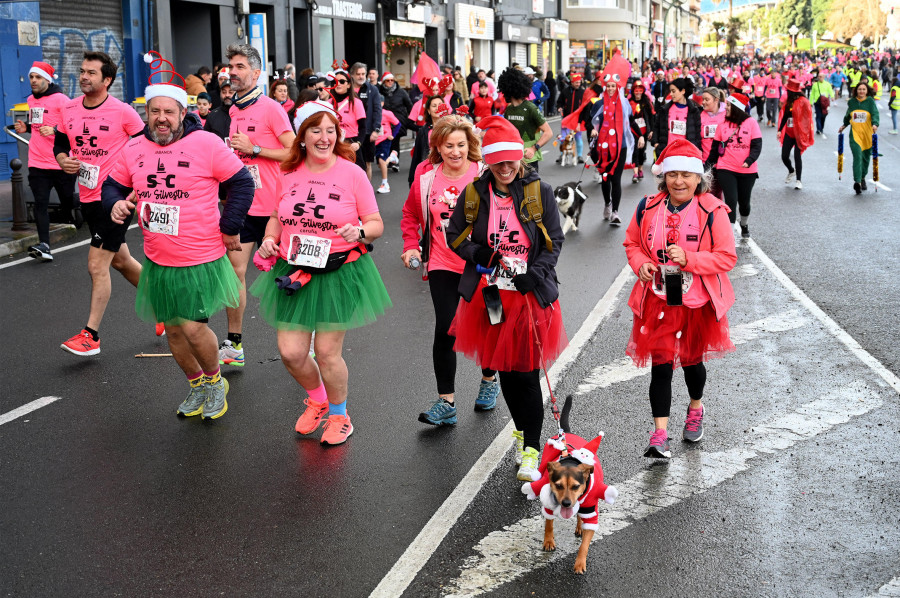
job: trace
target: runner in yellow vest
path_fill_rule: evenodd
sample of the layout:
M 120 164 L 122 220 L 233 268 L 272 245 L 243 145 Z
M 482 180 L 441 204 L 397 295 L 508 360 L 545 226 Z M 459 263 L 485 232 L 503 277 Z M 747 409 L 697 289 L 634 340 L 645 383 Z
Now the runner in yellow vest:
M 890 91 L 889 107 L 893 125 L 893 129 L 889 133 L 893 135 L 898 134 L 897 125 L 897 119 L 898 111 L 900 111 L 900 73 L 894 81 Z

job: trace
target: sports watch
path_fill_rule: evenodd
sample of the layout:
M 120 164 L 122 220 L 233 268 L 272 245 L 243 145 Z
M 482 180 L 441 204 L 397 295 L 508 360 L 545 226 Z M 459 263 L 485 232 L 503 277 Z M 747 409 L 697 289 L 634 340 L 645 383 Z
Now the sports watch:
M 254 145 L 252 149 L 252 153 L 253 157 L 256 157 L 261 153 L 262 149 L 259 145 Z

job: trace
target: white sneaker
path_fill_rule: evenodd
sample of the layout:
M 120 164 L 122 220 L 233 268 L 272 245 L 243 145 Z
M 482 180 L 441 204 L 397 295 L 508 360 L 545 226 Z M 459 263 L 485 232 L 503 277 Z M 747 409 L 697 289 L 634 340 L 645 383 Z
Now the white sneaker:
M 794 181 L 796 177 L 794 172 L 790 172 L 786 177 L 785 180 L 785 184 L 789 184 Z
M 597 183 L 601 183 L 602 181 L 602 176 L 599 171 L 595 170 L 594 175 L 594 182 Z
M 821 137 L 823 140 L 827 140 L 828 139 L 826 135 L 823 130 L 823 132 L 821 133 Z
M 891 130 L 890 129 L 889 134 L 893 135 L 897 135 L 898 133 L 898 131 L 896 130 Z
M 802 182 L 800 181 L 796 181 L 794 188 L 799 190 L 803 188 Z
M 538 469 L 540 455 L 537 450 L 531 447 L 526 447 L 522 454 L 522 461 L 517 472 L 517 480 L 525 482 L 531 482 L 539 480 L 541 475 Z
M 609 221 L 613 213 L 612 211 L 611 204 L 606 204 L 604 208 L 604 221 Z
M 620 219 L 617 211 L 612 211 L 611 214 L 610 220 L 610 224 L 615 226 L 619 226 L 621 225 L 621 221 Z
M 385 194 L 390 193 L 390 189 L 389 184 L 385 182 L 381 184 L 377 190 L 378 193 Z
M 388 159 L 388 163 L 391 164 L 399 164 L 399 158 L 397 154 L 393 152 L 392 152 Z

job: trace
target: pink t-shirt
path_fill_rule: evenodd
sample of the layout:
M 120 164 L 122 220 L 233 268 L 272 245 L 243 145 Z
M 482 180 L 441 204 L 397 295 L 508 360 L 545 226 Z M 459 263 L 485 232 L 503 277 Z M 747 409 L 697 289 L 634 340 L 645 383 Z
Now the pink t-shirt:
M 651 254 L 659 256 L 668 244 L 667 240 L 670 231 L 677 230 L 679 240 L 675 243 L 687 252 L 696 252 L 699 248 L 699 239 L 702 229 L 700 218 L 700 212 L 697 208 L 697 201 L 693 198 L 690 203 L 674 215 L 665 206 L 661 206 L 656 212 L 656 217 L 648 232 L 648 242 L 651 248 Z M 708 294 L 699 278 L 691 273 L 682 271 L 682 301 L 684 306 L 691 308 L 698 308 L 707 303 L 710 299 Z M 656 295 L 665 299 L 665 286 L 661 278 L 662 274 L 661 270 L 654 274 L 651 288 Z
M 83 96 L 71 99 L 63 108 L 62 123 L 58 129 L 68 136 L 72 150 L 71 157 L 83 163 L 79 172 L 80 203 L 89 203 L 99 201 L 102 184 L 117 161 L 121 150 L 131 137 L 143 131 L 145 125 L 138 114 L 130 106 L 111 96 L 98 106 L 90 109 L 83 106 Z
M 287 261 L 293 235 L 331 241 L 327 253 L 340 253 L 352 249 L 357 244 L 346 242 L 336 231 L 347 223 L 358 227 L 361 217 L 377 213 L 378 209 L 373 187 L 368 180 L 366 173 L 354 163 L 339 157 L 327 172 L 311 174 L 304 163 L 294 170 L 282 174 L 282 194 L 277 207 L 279 219 L 283 227 L 280 242 L 280 256 Z M 321 241 L 313 241 L 313 245 L 324 248 Z M 302 238 L 294 244 L 304 243 Z
M 353 100 L 352 107 L 350 104 L 350 98 L 348 97 L 337 105 L 337 111 L 340 117 L 340 126 L 344 132 L 345 138 L 354 138 L 358 136 L 358 120 L 366 118 L 365 108 L 362 101 L 357 98 Z
M 766 85 L 765 98 L 776 98 L 780 97 L 782 85 L 781 78 L 779 75 L 771 75 L 766 80 Z
M 219 227 L 218 191 L 219 183 L 228 180 L 243 168 L 243 164 L 224 144 L 217 135 L 204 131 L 195 131 L 170 145 L 159 146 L 142 135 L 127 142 L 110 172 L 110 177 L 121 185 L 134 189 L 137 201 L 136 213 L 144 238 L 144 252 L 147 258 L 162 266 L 186 267 L 211 262 L 225 255 L 226 250 Z
M 516 213 L 514 202 L 512 197 L 501 198 L 494 193 L 492 188 L 488 225 L 489 245 L 513 263 L 513 272 L 503 272 L 496 282 L 500 290 L 517 291 L 512 283 L 513 276 L 527 272 L 527 263 L 530 241 Z
M 445 230 L 452 212 L 460 195 L 464 193 L 467 185 L 475 180 L 478 173 L 478 167 L 477 163 L 472 163 L 468 171 L 461 177 L 457 179 L 450 179 L 444 176 L 443 163 L 437 166 L 428 201 L 428 206 L 430 211 L 431 241 L 429 252 L 428 271 L 444 270 L 462 274 L 466 262 L 448 247 Z
M 283 147 L 278 137 L 285 133 L 293 132 L 287 114 L 280 103 L 266 96 L 260 96 L 255 102 L 243 110 L 234 105 L 230 109 L 231 122 L 229 136 L 239 132 L 247 135 L 253 145 L 268 149 L 278 149 Z M 235 151 L 236 155 L 248 168 L 256 186 L 255 196 L 248 215 L 255 216 L 271 216 L 280 196 L 278 185 L 281 179 L 279 162 L 268 158 L 259 157 L 253 158 L 251 154 Z
M 748 168 L 744 168 L 743 164 L 750 152 L 750 143 L 752 139 L 761 138 L 761 130 L 756 120 L 751 117 L 746 119 L 738 129 L 732 122 L 725 121 L 717 130 L 715 140 L 725 143 L 730 138 L 724 154 L 718 156 L 717 168 L 723 170 L 739 173 L 758 173 L 758 163 L 754 162 Z
M 386 140 L 389 133 L 392 133 L 392 130 L 395 125 L 399 124 L 399 120 L 397 118 L 390 110 L 384 109 L 382 111 L 382 117 L 381 126 L 382 132 L 375 142 L 375 146 Z
M 712 115 L 705 111 L 701 111 L 701 147 L 702 155 L 704 162 L 709 157 L 709 153 L 718 128 L 725 120 L 725 116 L 724 105 L 720 105 L 723 109 Z
M 765 91 L 766 82 L 764 77 L 754 75 L 754 76 L 750 78 L 749 82 L 752 87 L 754 95 L 757 97 L 761 97 L 764 95 Z
M 688 111 L 687 105 L 681 106 L 671 103 L 668 113 L 668 143 L 671 144 L 673 140 L 679 138 L 686 139 L 686 122 Z
M 28 161 L 29 167 L 56 170 L 62 170 L 53 153 L 54 135 L 42 136 L 39 130 L 42 126 L 55 127 L 61 125 L 62 111 L 64 107 L 70 100 L 64 93 L 55 93 L 54 94 L 37 98 L 32 95 L 26 99 L 30 110 L 29 121 L 31 125 L 31 135 L 29 145 Z

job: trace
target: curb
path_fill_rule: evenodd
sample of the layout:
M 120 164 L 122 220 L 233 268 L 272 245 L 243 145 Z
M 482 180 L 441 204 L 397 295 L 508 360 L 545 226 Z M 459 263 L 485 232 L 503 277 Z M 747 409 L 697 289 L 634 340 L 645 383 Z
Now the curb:
M 14 233 L 10 231 L 1 231 L 0 238 L 6 237 L 10 235 L 15 235 L 13 239 L 0 243 L 0 257 L 3 257 L 26 251 L 28 247 L 39 242 L 39 237 L 35 231 L 26 232 L 26 231 Z M 50 229 L 50 239 L 51 247 L 76 235 L 76 229 L 74 225 L 70 224 L 51 224 Z

